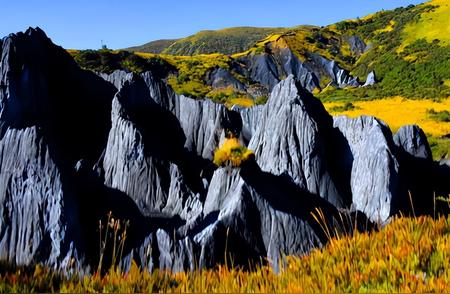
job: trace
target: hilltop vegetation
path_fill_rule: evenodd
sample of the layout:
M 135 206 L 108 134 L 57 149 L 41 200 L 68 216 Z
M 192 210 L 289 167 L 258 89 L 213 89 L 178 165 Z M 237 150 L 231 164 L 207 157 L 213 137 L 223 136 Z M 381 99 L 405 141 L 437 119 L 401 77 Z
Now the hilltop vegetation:
M 157 40 L 149 42 L 143 45 L 131 47 L 124 49 L 125 51 L 138 52 L 151 53 L 158 54 L 163 53 L 163 51 L 175 42 L 179 40 L 180 39 L 163 39 L 161 40 Z
M 193 97 L 204 97 L 213 90 L 207 81 L 208 74 L 218 66 L 230 70 L 234 69 L 232 62 L 246 56 L 269 54 L 276 48 L 289 48 L 301 61 L 313 63 L 312 53 L 334 62 L 339 66 L 364 81 L 369 73 L 375 71 L 377 82 L 374 86 L 361 88 L 347 88 L 327 87 L 330 82 L 326 75 L 320 73 L 320 87 L 316 93 L 322 100 L 326 101 L 370 99 L 397 96 L 414 99 L 421 98 L 438 99 L 450 97 L 450 46 L 448 39 L 450 12 L 450 5 L 442 0 L 435 0 L 424 4 L 379 12 L 363 18 L 345 21 L 325 27 L 301 26 L 290 29 L 282 29 L 241 27 L 214 31 L 203 31 L 183 39 L 157 41 L 167 48 L 155 50 L 163 53 L 159 57 L 176 68 L 178 72 L 175 79 L 171 79 L 170 83 L 176 92 Z M 110 60 L 102 55 L 99 62 L 91 61 L 93 52 L 87 52 L 91 55 L 76 59 L 83 67 L 99 71 L 110 71 L 111 66 L 103 67 Z M 248 68 L 232 72 L 234 77 L 248 84 L 255 83 L 243 72 Z M 144 65 L 140 60 L 135 68 L 115 65 L 111 68 L 123 68 L 134 71 L 141 71 Z M 355 46 L 354 37 L 365 43 Z M 132 50 L 149 51 L 142 47 L 136 47 Z M 432 26 L 433 30 L 423 30 L 428 26 Z M 143 53 L 136 52 L 139 56 L 148 57 Z M 122 58 L 135 58 L 130 54 Z M 194 55 L 191 57 L 181 57 L 181 55 Z M 219 51 L 220 54 L 208 54 Z M 81 60 L 88 59 L 88 63 Z M 151 58 L 156 57 L 150 53 Z
M 131 50 L 161 52 L 161 59 L 175 66 L 178 71 L 177 81 L 172 80 L 171 84 L 177 92 L 194 97 L 203 97 L 212 90 L 208 84 L 207 75 L 213 63 L 220 63 L 223 68 L 223 59 L 228 59 L 225 68 L 230 69 L 232 61 L 250 55 L 270 54 L 274 48 L 289 48 L 301 61 L 314 62 L 311 58 L 312 53 L 333 61 L 342 68 L 347 70 L 363 82 L 371 71 L 376 73 L 377 82 L 375 86 L 360 88 L 345 88 L 327 87 L 331 80 L 320 72 L 320 88 L 316 94 L 325 101 L 370 99 L 397 96 L 415 99 L 420 98 L 442 99 L 450 96 L 450 52 L 449 35 L 450 4 L 443 0 L 435 0 L 424 4 L 399 8 L 389 11 L 382 11 L 363 18 L 344 21 L 324 27 L 300 26 L 292 29 L 239 27 L 213 31 L 202 31 L 194 35 L 178 40 L 162 40 L 151 43 L 159 48 L 148 50 L 143 47 L 135 47 Z M 85 68 L 101 71 L 110 71 L 110 67 L 102 68 L 104 55 L 101 62 L 84 62 L 77 59 Z M 239 80 L 252 83 L 244 73 L 235 71 L 233 75 Z M 363 41 L 363 45 L 355 46 L 355 37 Z M 185 55 L 194 55 L 189 58 L 177 58 L 170 55 L 178 56 Z M 141 61 L 137 68 L 132 68 L 133 71 L 142 69 Z
M 160 53 L 174 55 L 192 55 L 217 53 L 226 54 L 232 54 L 244 51 L 251 47 L 254 43 L 270 34 L 282 29 L 279 28 L 267 28 L 245 27 L 237 27 L 218 30 L 209 30 L 201 31 L 188 37 L 176 40 L 163 40 L 166 41 L 163 45 L 162 40 L 148 43 L 144 45 L 130 48 L 128 50 L 149 53 Z M 158 52 L 154 49 L 157 44 L 163 46 L 159 46 L 161 50 Z
M 109 74 L 116 70 L 123 70 L 129 72 L 140 73 L 151 70 L 156 73 L 163 75 L 176 69 L 164 59 L 157 56 L 151 56 L 144 58 L 136 54 L 125 51 L 114 51 L 107 49 L 102 49 L 100 50 L 84 50 L 78 51 L 72 50 L 68 52 L 73 56 L 75 60 L 82 68 L 96 72 L 105 73 Z
M 374 70 L 380 82 L 370 88 L 348 89 L 336 89 L 322 93 L 320 97 L 328 100 L 343 99 L 349 100 L 387 97 L 399 95 L 409 98 L 441 98 L 450 96 L 450 88 L 446 82 L 450 75 L 450 47 L 447 42 L 448 36 L 448 26 L 434 23 L 432 34 L 426 35 L 423 31 L 424 23 L 433 23 L 441 19 L 450 19 L 450 10 L 447 3 L 440 1 L 432 1 L 432 2 L 421 5 L 380 12 L 365 18 L 341 22 L 329 27 L 343 34 L 356 34 L 362 37 L 370 47 L 355 63 L 351 73 L 363 79 L 369 72 Z M 422 33 L 411 33 L 417 30 Z

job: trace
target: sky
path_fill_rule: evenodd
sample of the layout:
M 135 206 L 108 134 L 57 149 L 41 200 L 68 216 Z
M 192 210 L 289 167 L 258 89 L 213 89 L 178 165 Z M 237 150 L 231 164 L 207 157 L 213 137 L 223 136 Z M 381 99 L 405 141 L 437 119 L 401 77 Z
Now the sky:
M 290 27 L 303 24 L 324 25 L 351 18 L 361 17 L 373 12 L 425 2 L 422 0 L 246 0 L 225 0 L 219 1 L 189 0 L 70 0 L 0 0 L 0 6 L 3 13 L 0 19 L 0 38 L 12 33 L 25 30 L 29 27 L 41 27 L 54 42 L 68 49 L 99 49 L 103 44 L 112 49 L 126 48 L 135 45 L 140 45 L 152 40 L 184 37 L 205 29 L 218 29 L 236 26 L 281 27 Z

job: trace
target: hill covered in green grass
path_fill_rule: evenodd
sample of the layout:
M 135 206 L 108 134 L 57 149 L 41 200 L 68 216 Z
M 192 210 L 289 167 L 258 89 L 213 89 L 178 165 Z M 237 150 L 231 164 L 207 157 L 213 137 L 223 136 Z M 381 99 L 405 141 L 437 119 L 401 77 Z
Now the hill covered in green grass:
M 151 41 L 142 45 L 131 47 L 124 49 L 127 51 L 135 52 L 135 51 L 139 52 L 152 53 L 158 54 L 161 53 L 170 46 L 174 43 L 180 39 L 162 39 L 160 40 Z
M 213 53 L 232 54 L 244 51 L 251 47 L 254 43 L 274 32 L 284 30 L 281 28 L 268 28 L 246 27 L 234 27 L 218 30 L 207 30 L 201 31 L 193 35 L 183 38 L 175 40 L 163 40 L 155 41 L 139 46 L 128 48 L 128 50 L 133 51 L 149 53 L 161 53 L 175 55 L 186 55 L 209 54 Z
M 144 58 L 153 58 L 155 55 L 145 53 L 160 53 L 160 58 L 176 67 L 178 71 L 171 83 L 177 92 L 194 97 L 204 97 L 215 88 L 211 83 L 211 74 L 220 67 L 229 72 L 228 78 L 233 77 L 245 86 L 235 90 L 247 92 L 249 97 L 258 98 L 253 93 L 253 86 L 258 84 L 270 90 L 275 83 L 291 73 L 295 75 L 309 75 L 308 80 L 304 82 L 304 86 L 325 101 L 370 99 L 397 96 L 416 99 L 421 98 L 442 99 L 450 96 L 450 51 L 449 34 L 450 4 L 444 0 L 435 0 L 416 6 L 412 5 L 388 11 L 383 11 L 361 18 L 343 21 L 323 27 L 311 26 L 301 26 L 289 29 L 240 27 L 213 31 L 202 31 L 194 35 L 176 40 L 164 40 L 152 42 L 146 45 L 130 48 L 137 54 Z M 360 87 L 371 72 L 375 73 L 375 85 L 368 87 Z M 226 59 L 226 63 L 209 61 L 219 59 Z M 86 62 L 78 58 L 79 63 L 86 68 Z M 190 58 L 179 58 L 171 56 L 193 56 Z M 205 69 L 198 75 L 198 68 Z M 199 89 L 194 91 L 193 84 Z
M 376 98 L 394 96 L 398 95 L 410 98 L 444 98 L 450 96 L 450 45 L 449 41 L 450 31 L 450 3 L 445 0 L 434 0 L 421 5 L 380 12 L 361 19 L 344 21 L 328 27 L 342 35 L 356 35 L 361 37 L 368 46 L 364 53 L 351 64 L 351 74 L 363 79 L 371 70 L 376 72 L 379 82 L 373 87 L 354 90 L 344 89 L 324 93 L 322 97 L 330 99 L 337 98 L 353 99 L 364 98 Z

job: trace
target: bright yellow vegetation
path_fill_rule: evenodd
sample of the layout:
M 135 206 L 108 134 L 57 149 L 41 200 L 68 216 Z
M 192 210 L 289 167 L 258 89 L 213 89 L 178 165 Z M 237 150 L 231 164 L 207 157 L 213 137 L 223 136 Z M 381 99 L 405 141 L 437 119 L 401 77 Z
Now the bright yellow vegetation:
M 196 270 L 191 272 L 171 273 L 163 271 L 150 272 L 140 269 L 134 262 L 127 274 L 113 269 L 105 276 L 98 275 L 68 278 L 54 273 L 37 265 L 33 270 L 24 270 L 11 273 L 0 273 L 0 292 L 48 292 L 52 291 L 65 293 L 88 292 L 118 292 L 122 293 L 139 292 L 194 292 L 198 293 L 277 292 L 301 293 L 342 292 L 447 292 L 450 286 L 450 218 L 441 217 L 436 219 L 427 216 L 417 218 L 396 218 L 379 232 L 365 233 L 356 233 L 351 237 L 343 237 L 339 239 L 333 239 L 322 249 L 318 249 L 303 257 L 290 256 L 279 274 L 275 273 L 269 266 L 256 266 L 251 271 L 225 266 L 219 266 L 210 270 Z
M 396 23 L 394 20 L 391 20 L 388 25 L 384 28 L 379 30 L 377 30 L 373 33 L 378 34 L 385 32 L 389 32 L 393 30 Z
M 450 79 L 446 79 L 448 80 L 444 80 L 443 82 L 445 86 L 450 87 Z
M 233 98 L 229 99 L 225 105 L 228 107 L 233 107 L 231 106 L 236 105 L 244 107 L 250 107 L 254 105 L 254 100 L 250 98 L 246 97 L 242 97 L 238 98 Z
M 206 94 L 206 97 L 217 103 L 221 103 L 230 108 L 235 105 L 246 107 L 250 107 L 254 105 L 255 101 L 246 93 L 242 91 L 237 90 L 230 86 L 225 88 L 217 88 L 212 90 Z
M 370 115 L 379 118 L 387 123 L 394 132 L 403 125 L 416 124 L 423 128 L 424 132 L 433 136 L 442 136 L 450 133 L 450 122 L 442 122 L 431 119 L 427 113 L 427 110 L 433 109 L 436 111 L 450 110 L 450 99 L 443 100 L 442 102 L 437 102 L 430 100 L 412 100 L 399 97 L 367 101 L 359 101 L 351 102 L 356 108 L 342 112 L 330 111 L 337 106 L 342 106 L 343 102 L 334 102 L 324 103 L 325 107 L 333 115 L 346 115 L 352 117 L 356 117 L 362 115 Z
M 227 165 L 229 164 L 234 167 L 238 167 L 247 160 L 253 155 L 253 151 L 252 151 L 241 145 L 241 144 L 237 138 L 226 138 L 220 148 L 215 150 L 213 162 L 218 166 Z
M 77 55 L 75 54 L 79 53 L 79 50 L 73 49 L 66 49 L 67 52 L 72 56 Z
M 232 58 L 236 59 L 245 56 L 252 53 L 257 54 L 263 53 L 265 49 L 264 49 L 267 44 L 274 42 L 276 42 L 281 38 L 282 34 L 278 33 L 274 34 L 272 34 L 261 40 L 257 42 L 256 43 L 253 47 L 243 52 L 231 55 Z
M 403 32 L 403 40 L 402 45 L 399 49 L 400 52 L 408 45 L 419 39 L 425 38 L 429 43 L 436 39 L 440 40 L 440 45 L 445 46 L 450 44 L 450 1 L 446 0 L 432 0 L 422 5 L 434 5 L 438 7 L 428 12 L 423 13 L 419 21 L 409 23 L 405 28 Z

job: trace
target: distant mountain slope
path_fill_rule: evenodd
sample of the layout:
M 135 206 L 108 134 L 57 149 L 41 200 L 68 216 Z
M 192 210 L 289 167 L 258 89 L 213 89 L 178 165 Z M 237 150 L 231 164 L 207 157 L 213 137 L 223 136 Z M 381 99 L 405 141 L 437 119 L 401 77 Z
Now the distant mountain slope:
M 170 65 L 175 69 L 168 78 L 168 82 L 177 93 L 192 97 L 201 98 L 207 97 L 228 105 L 239 104 L 247 106 L 253 104 L 248 99 L 262 104 L 273 86 L 290 74 L 294 75 L 306 89 L 325 101 L 348 101 L 398 96 L 409 98 L 425 98 L 438 99 L 450 97 L 450 3 L 446 0 L 434 0 L 419 5 L 378 12 L 362 18 L 347 20 L 324 27 L 312 26 L 301 26 L 283 29 L 242 27 L 213 31 L 203 31 L 189 37 L 177 40 L 162 51 L 161 55 L 139 52 L 135 53 L 147 60 L 133 67 L 141 70 L 152 64 Z M 96 70 L 96 63 L 84 58 L 75 58 L 83 67 Z M 106 66 L 109 70 L 122 68 L 126 70 L 130 68 L 129 56 L 120 65 Z M 98 59 L 103 63 L 111 59 L 103 58 Z M 96 71 L 101 71 L 104 64 Z
M 355 63 L 351 72 L 354 75 L 363 78 L 371 71 L 375 71 L 379 82 L 376 86 L 357 90 L 341 89 L 326 93 L 324 97 L 336 99 L 354 99 L 371 97 L 375 98 L 399 95 L 410 98 L 438 98 L 450 96 L 450 50 L 449 39 L 450 5 L 447 0 L 433 0 L 420 5 L 380 12 L 361 19 L 344 21 L 328 27 L 343 35 L 358 35 L 368 44 L 368 48 Z
M 143 45 L 126 48 L 125 50 L 129 51 L 138 52 L 153 53 L 157 54 L 161 53 L 167 48 L 174 43 L 180 39 L 163 39 L 161 40 L 157 40 L 149 42 Z
M 248 49 L 258 41 L 266 37 L 270 34 L 284 29 L 278 28 L 267 28 L 245 27 L 234 27 L 220 30 L 209 30 L 201 31 L 193 35 L 177 40 L 164 40 L 154 41 L 141 46 L 129 48 L 129 50 L 147 53 L 162 53 L 174 55 L 186 55 L 209 54 L 213 53 L 232 54 L 244 51 Z

